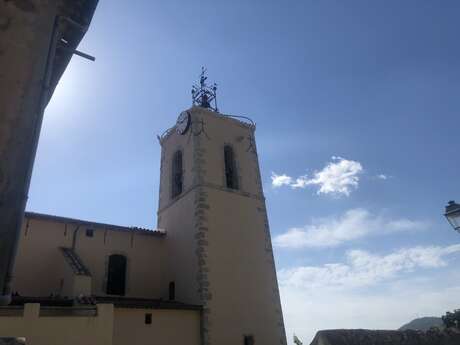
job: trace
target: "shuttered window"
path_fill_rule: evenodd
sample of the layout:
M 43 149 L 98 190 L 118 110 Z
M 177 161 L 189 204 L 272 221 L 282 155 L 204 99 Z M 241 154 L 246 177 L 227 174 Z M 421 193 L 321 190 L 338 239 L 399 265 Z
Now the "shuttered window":
M 226 145 L 224 148 L 225 173 L 226 183 L 226 187 L 228 188 L 237 190 L 238 188 L 238 177 L 236 169 L 236 164 L 234 156 L 233 148 L 230 146 Z
M 182 193 L 183 185 L 183 177 L 182 156 L 182 152 L 180 151 L 176 151 L 173 156 L 172 167 L 172 198 L 174 198 L 178 196 Z

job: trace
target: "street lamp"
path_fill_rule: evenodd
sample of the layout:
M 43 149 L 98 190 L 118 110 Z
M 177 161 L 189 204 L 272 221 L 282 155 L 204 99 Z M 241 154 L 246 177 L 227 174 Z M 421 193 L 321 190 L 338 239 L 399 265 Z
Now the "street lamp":
M 460 204 L 455 203 L 455 201 L 449 201 L 447 206 L 445 208 L 445 214 L 444 214 L 446 218 L 451 225 L 456 231 L 460 232 Z

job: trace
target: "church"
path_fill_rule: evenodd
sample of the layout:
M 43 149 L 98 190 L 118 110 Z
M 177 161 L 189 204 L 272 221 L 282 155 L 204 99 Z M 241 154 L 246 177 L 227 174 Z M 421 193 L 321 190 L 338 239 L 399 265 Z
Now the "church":
M 285 345 L 286 338 L 255 138 L 255 125 L 249 118 L 222 114 L 217 107 L 215 85 L 207 85 L 203 70 L 200 83 L 192 89 L 193 107 L 179 113 L 174 125 L 157 138 L 161 146 L 160 183 L 156 230 L 113 225 L 38 213 L 26 212 L 21 232 L 13 279 L 14 303 L 0 309 L 0 337 L 24 337 L 29 345 L 79 344 L 94 345 L 148 345 L 184 344 L 221 345 Z

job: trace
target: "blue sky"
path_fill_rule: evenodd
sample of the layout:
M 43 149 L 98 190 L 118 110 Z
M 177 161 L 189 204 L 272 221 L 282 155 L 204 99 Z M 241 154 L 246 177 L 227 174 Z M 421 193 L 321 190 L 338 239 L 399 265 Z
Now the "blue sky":
M 459 294 L 460 235 L 454 232 L 441 215 L 448 199 L 460 199 L 458 144 L 460 121 L 460 47 L 458 43 L 460 4 L 456 1 L 285 1 L 130 1 L 100 1 L 91 27 L 79 49 L 97 57 L 94 63 L 75 57 L 64 75 L 46 112 L 29 197 L 28 210 L 116 224 L 155 227 L 160 155 L 156 135 L 172 125 L 180 111 L 191 105 L 190 88 L 197 79 L 202 65 L 207 66 L 211 80 L 219 83 L 219 106 L 223 113 L 251 116 L 257 124 L 257 143 L 269 213 L 289 342 L 294 331 L 308 344 L 317 329 L 346 327 L 395 328 L 417 316 L 439 315 L 458 306 L 453 302 Z

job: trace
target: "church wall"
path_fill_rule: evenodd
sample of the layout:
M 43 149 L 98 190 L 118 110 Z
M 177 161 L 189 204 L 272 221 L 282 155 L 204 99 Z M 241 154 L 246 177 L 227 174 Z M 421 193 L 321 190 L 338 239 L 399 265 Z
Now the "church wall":
M 92 276 L 92 291 L 94 295 L 106 296 L 106 289 L 108 269 L 108 260 L 110 255 L 115 254 L 121 254 L 127 256 L 127 281 L 125 297 L 159 298 L 167 283 L 164 282 L 161 277 L 161 271 L 164 264 L 164 239 L 156 237 L 120 231 L 114 231 L 103 229 L 94 228 L 94 237 L 86 237 L 84 229 L 78 233 L 75 250 L 90 271 Z
M 42 220 L 34 219 L 24 219 L 23 226 L 20 235 L 18 253 L 16 260 L 13 281 L 13 291 L 18 292 L 24 296 L 46 296 L 60 294 L 62 288 L 61 281 L 65 276 L 71 277 L 66 270 L 64 258 L 59 248 L 60 246 L 70 247 L 72 239 L 72 232 L 69 226 L 66 231 L 64 224 Z
M 61 259 L 60 263 L 61 269 L 59 272 L 61 272 L 61 284 L 59 294 L 61 296 L 79 296 L 75 294 L 76 280 L 78 276 L 75 274 L 71 266 L 65 260 Z M 85 277 L 89 279 L 88 289 L 87 289 L 88 292 L 83 295 L 91 295 L 91 277 Z
M 26 218 L 21 233 L 18 256 L 16 262 L 13 289 L 24 296 L 47 296 L 51 294 L 65 296 L 64 291 L 71 291 L 79 286 L 83 288 L 88 282 L 77 282 L 77 287 L 72 287 L 73 283 L 68 282 L 73 277 L 69 273 L 68 266 L 59 247 L 72 247 L 73 235 L 79 224 L 75 244 L 75 251 L 89 270 L 91 274 L 91 291 L 93 295 L 105 296 L 108 258 L 110 254 L 122 254 L 127 256 L 127 282 L 126 297 L 159 298 L 167 288 L 167 284 L 162 279 L 161 273 L 164 265 L 165 250 L 163 237 L 151 236 L 128 231 L 118 231 L 75 223 L 67 223 L 55 220 L 31 219 Z M 86 236 L 86 228 L 93 229 L 93 237 Z
M 87 296 L 92 295 L 92 279 L 90 276 L 80 275 L 74 275 L 73 278 L 73 289 L 71 294 L 69 295 L 74 296 L 81 296 L 79 295 Z
M 159 213 L 159 227 L 166 229 L 167 235 L 165 243 L 165 248 L 167 252 L 167 256 L 164 273 L 164 282 L 175 282 L 175 298 L 179 301 L 192 304 L 200 304 L 198 292 L 198 285 L 196 281 L 197 267 L 196 249 L 195 240 L 194 225 L 191 220 L 194 218 L 194 209 L 195 196 L 193 192 L 185 192 L 183 196 L 175 203 Z M 163 294 L 164 298 L 168 298 L 168 292 L 166 289 Z
M 116 308 L 115 312 L 113 345 L 149 345 L 153 344 L 158 345 L 184 344 L 191 345 L 200 345 L 200 312 L 195 310 L 172 310 L 150 309 L 138 309 Z M 145 324 L 145 314 L 152 314 L 152 324 Z

